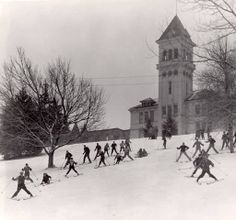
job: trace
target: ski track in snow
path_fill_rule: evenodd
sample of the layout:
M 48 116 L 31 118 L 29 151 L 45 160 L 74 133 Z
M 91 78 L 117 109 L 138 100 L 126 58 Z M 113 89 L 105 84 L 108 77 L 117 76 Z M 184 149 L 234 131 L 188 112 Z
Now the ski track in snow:
M 146 149 L 149 155 L 143 158 L 136 158 L 132 162 L 127 158 L 118 165 L 112 166 L 114 162 L 114 157 L 105 158 L 111 166 L 94 169 L 98 161 L 94 161 L 90 164 L 76 166 L 76 170 L 83 174 L 75 178 L 73 171 L 65 178 L 66 169 L 61 169 L 66 149 L 71 152 L 75 160 L 79 159 L 83 151 L 83 144 L 76 144 L 64 147 L 55 153 L 55 165 L 59 168 L 51 169 L 45 169 L 47 162 L 47 156 L 43 155 L 38 157 L 7 161 L 0 161 L 0 220 L 63 220 L 67 219 L 96 220 L 130 220 L 134 219 L 161 220 L 235 220 L 234 206 L 236 199 L 234 191 L 236 179 L 236 173 L 233 168 L 236 167 L 236 155 L 227 153 L 215 155 L 213 151 L 209 157 L 216 166 L 210 170 L 216 177 L 223 180 L 215 184 L 205 184 L 214 181 L 206 175 L 201 181 L 202 185 L 196 184 L 196 178 L 185 178 L 193 173 L 192 162 L 187 162 L 187 158 L 183 155 L 179 163 L 174 162 L 179 153 L 176 149 L 183 142 L 190 147 L 188 154 L 192 156 L 194 152 L 192 135 L 175 136 L 167 140 L 167 150 L 162 150 L 162 141 L 159 136 L 157 140 L 137 139 L 131 140 L 132 156 L 142 147 Z M 37 197 L 25 200 L 28 196 L 23 190 L 18 194 L 19 202 L 8 199 L 16 190 L 17 182 L 11 181 L 11 177 L 16 176 L 25 163 L 29 163 L 34 172 L 30 174 L 36 184 L 27 181 L 26 187 Z M 43 172 L 47 172 L 55 181 L 51 185 L 39 186 Z M 221 149 L 221 135 L 213 134 L 217 141 L 216 148 Z M 91 159 L 95 157 L 94 150 L 96 143 L 87 143 L 91 150 Z M 100 142 L 103 148 L 106 142 Z M 200 175 L 200 169 L 194 176 Z M 204 143 L 206 149 L 208 144 Z M 76 162 L 81 163 L 82 159 Z

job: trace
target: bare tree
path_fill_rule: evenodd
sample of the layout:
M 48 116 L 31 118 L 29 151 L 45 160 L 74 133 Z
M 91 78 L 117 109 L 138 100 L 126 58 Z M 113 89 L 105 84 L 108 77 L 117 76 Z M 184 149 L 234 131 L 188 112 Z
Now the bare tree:
M 3 103 L 7 103 L 7 100 L 14 98 L 17 93 L 23 88 L 32 99 L 35 105 L 35 110 L 37 117 L 31 125 L 26 124 L 23 116 L 14 119 L 24 132 L 40 144 L 48 156 L 48 167 L 54 167 L 54 154 L 56 150 L 72 142 L 80 137 L 86 129 L 90 129 L 102 122 L 104 114 L 104 91 L 94 86 L 91 81 L 80 78 L 79 81 L 71 71 L 70 63 L 58 58 L 55 63 L 49 64 L 44 75 L 37 69 L 25 55 L 24 51 L 21 49 L 17 49 L 17 58 L 11 58 L 10 62 L 4 64 L 4 79 L 1 88 L 1 95 Z M 78 134 L 72 136 L 64 133 L 75 123 L 81 128 Z M 20 109 L 18 109 L 20 114 Z
M 205 48 L 205 54 L 201 56 L 205 57 L 207 68 L 198 74 L 196 78 L 199 87 L 207 91 L 205 97 L 208 103 L 209 107 L 208 118 L 212 121 L 216 122 L 218 125 L 222 124 L 226 124 L 229 132 L 230 142 L 230 152 L 233 153 L 234 152 L 233 143 L 233 126 L 235 125 L 236 115 L 236 68 L 235 51 L 229 48 L 226 40 L 221 39 L 216 42 L 207 48 Z
M 191 9 L 195 9 L 197 10 L 201 13 L 205 13 L 206 16 L 207 14 L 207 18 L 202 26 L 202 30 L 207 31 L 211 31 L 220 33 L 220 38 L 222 38 L 236 33 L 236 8 L 235 1 L 233 0 L 182 0 L 182 2 L 186 3 L 186 4 L 191 6 Z M 219 37 L 219 34 L 216 35 Z

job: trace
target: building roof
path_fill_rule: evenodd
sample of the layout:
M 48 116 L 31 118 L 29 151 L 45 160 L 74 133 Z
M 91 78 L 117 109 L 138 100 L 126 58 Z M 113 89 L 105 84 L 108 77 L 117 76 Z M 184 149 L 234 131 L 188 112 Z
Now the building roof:
M 176 15 L 172 20 L 166 29 L 161 36 L 156 42 L 158 43 L 159 41 L 173 38 L 181 36 L 187 38 L 189 38 L 192 44 L 195 45 L 192 41 L 190 36 L 188 32 L 184 27 L 178 16 Z
M 209 96 L 213 95 L 213 91 L 208 90 L 204 89 L 202 90 L 198 90 L 193 92 L 192 95 L 191 95 L 184 100 L 186 101 L 201 100 L 207 99 Z
M 141 104 L 134 106 L 129 109 L 129 111 L 132 111 L 136 109 L 145 108 L 151 107 L 158 106 L 158 99 L 155 98 L 155 99 L 148 97 L 150 98 L 147 98 L 143 100 L 140 101 Z M 145 103 L 152 103 L 152 105 L 150 106 L 146 106 L 142 105 Z

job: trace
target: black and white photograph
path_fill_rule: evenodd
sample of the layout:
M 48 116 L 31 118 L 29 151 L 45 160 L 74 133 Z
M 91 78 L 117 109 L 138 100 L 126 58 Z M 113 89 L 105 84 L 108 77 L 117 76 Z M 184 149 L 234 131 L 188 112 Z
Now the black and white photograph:
M 235 220 L 236 182 L 236 98 L 236 0 L 56 0 L 0 0 L 0 220 L 9 220 L 145 220 Z

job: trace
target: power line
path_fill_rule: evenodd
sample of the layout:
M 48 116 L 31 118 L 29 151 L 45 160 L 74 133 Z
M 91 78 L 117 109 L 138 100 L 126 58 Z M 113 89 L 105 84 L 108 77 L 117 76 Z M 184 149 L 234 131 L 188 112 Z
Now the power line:
M 144 78 L 153 77 L 157 77 L 157 74 L 153 75 L 143 75 L 129 76 L 124 76 L 114 77 L 110 76 L 104 77 L 83 77 L 86 79 L 115 79 L 130 78 Z

